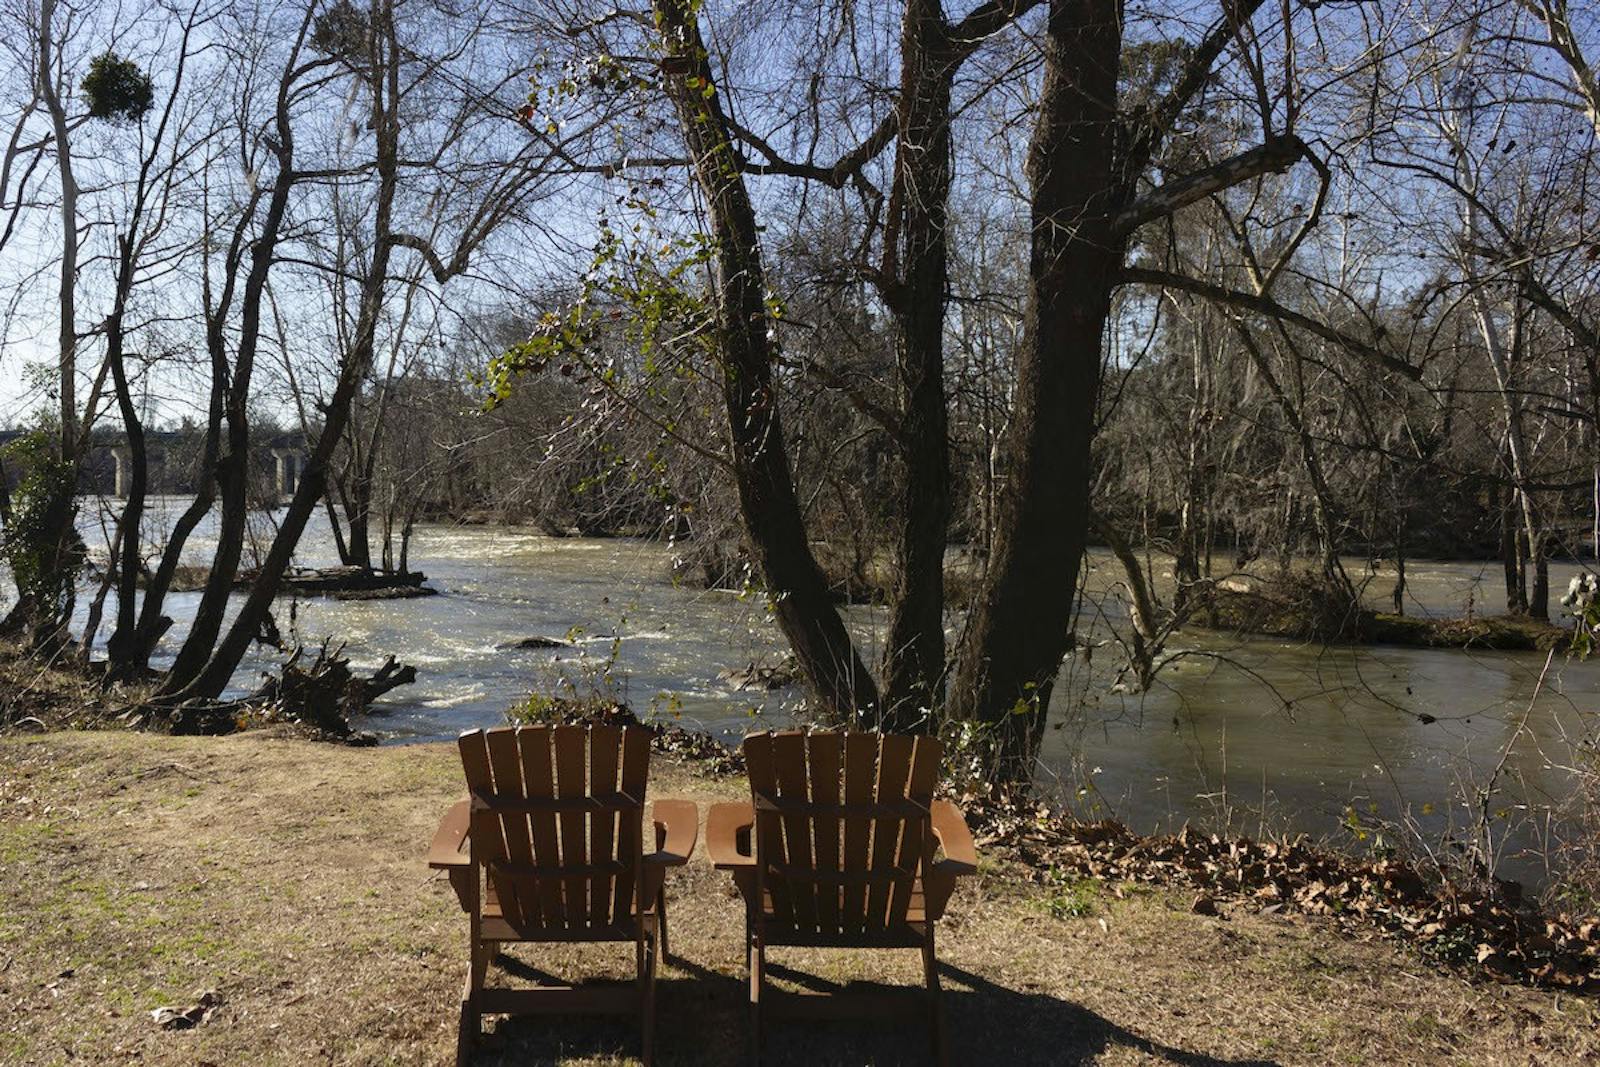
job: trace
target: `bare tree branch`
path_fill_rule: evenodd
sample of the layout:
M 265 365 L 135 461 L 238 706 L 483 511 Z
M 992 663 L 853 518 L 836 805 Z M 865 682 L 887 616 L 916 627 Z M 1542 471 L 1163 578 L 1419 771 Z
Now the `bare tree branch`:
M 1369 343 L 1287 307 L 1268 297 L 1235 290 L 1171 272 L 1129 266 L 1123 268 L 1121 275 L 1124 282 L 1157 286 L 1188 292 L 1223 305 L 1253 311 L 1298 327 L 1339 345 L 1413 381 L 1421 381 L 1422 369 Z
M 1166 182 L 1142 196 L 1117 216 L 1114 225 L 1117 234 L 1126 234 L 1146 223 L 1171 214 L 1183 207 L 1250 179 L 1268 173 L 1283 173 L 1298 160 L 1312 156 L 1310 150 L 1299 137 L 1290 134 L 1271 138 L 1264 143 L 1221 161 L 1207 168 Z

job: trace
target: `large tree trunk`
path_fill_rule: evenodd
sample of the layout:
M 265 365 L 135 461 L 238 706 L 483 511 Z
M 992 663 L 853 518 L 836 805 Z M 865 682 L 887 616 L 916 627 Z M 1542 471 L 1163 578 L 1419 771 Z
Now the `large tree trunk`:
M 65 573 L 81 565 L 80 541 L 75 524 L 77 513 L 75 489 L 86 429 L 80 422 L 77 403 L 76 283 L 82 234 L 78 210 L 79 188 L 75 176 L 69 124 L 57 77 L 58 57 L 53 25 L 57 0 L 40 0 L 36 48 L 36 88 L 50 118 L 52 144 L 59 172 L 61 241 L 57 306 L 58 457 L 71 468 L 71 485 L 42 512 L 45 535 L 52 543 L 51 566 L 65 579 L 65 602 L 48 602 L 34 595 L 21 595 L 3 622 L 5 631 L 28 634 L 30 642 L 54 644 L 66 640 L 76 593 Z
M 372 478 L 364 463 L 358 457 L 351 462 L 357 469 L 350 482 L 345 505 L 347 529 L 347 538 L 345 552 L 347 564 L 371 570 L 370 523 L 372 491 Z
M 716 245 L 717 344 L 723 367 L 723 391 L 732 448 L 732 462 L 745 527 L 776 615 L 821 710 L 839 719 L 858 723 L 857 713 L 878 707 L 877 689 L 840 617 L 810 547 L 792 479 L 772 369 L 774 361 L 758 228 L 739 159 L 732 149 L 727 120 L 715 90 L 707 55 L 690 0 L 653 0 L 667 59 L 666 87 L 674 102 L 698 183 L 706 199 Z
M 1002 505 L 993 553 L 960 650 L 949 699 L 951 714 L 992 731 L 997 774 L 1016 781 L 1029 778 L 1057 672 L 1070 643 L 1077 583 L 1086 540 L 1090 464 L 1105 326 L 1125 244 L 1112 221 L 1130 185 L 1117 166 L 1117 84 L 1120 55 L 1120 8 L 1114 0 L 1052 0 L 1044 42 L 1045 74 L 1027 169 L 1032 189 L 1032 244 L 1023 342 L 1018 359 L 1015 411 L 1005 450 L 1009 492 Z
M 951 174 L 950 105 L 952 80 L 956 69 L 939 0 L 907 0 L 902 29 L 902 76 L 898 146 L 883 275 L 894 324 L 900 405 L 898 433 L 902 473 L 898 489 L 895 587 L 892 592 L 882 671 L 883 723 L 894 729 L 927 729 L 939 696 L 945 661 L 944 606 L 944 560 L 951 509 L 943 339 L 948 250 L 946 220 Z
M 122 237 L 123 263 L 113 309 L 107 323 L 107 358 L 110 362 L 115 394 L 124 425 L 129 453 L 130 478 L 122 513 L 119 519 L 120 556 L 117 560 L 117 617 L 107 647 L 109 673 L 114 677 L 126 677 L 139 661 L 138 653 L 136 601 L 141 560 L 140 554 L 142 518 L 148 489 L 148 458 L 145 430 L 134 404 L 126 369 L 124 315 L 128 290 L 131 286 L 133 235 Z

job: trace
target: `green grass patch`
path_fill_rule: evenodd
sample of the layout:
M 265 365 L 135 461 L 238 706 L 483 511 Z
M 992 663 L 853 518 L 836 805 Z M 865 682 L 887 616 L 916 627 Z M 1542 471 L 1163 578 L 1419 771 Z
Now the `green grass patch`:
M 1099 908 L 1102 885 L 1097 879 L 1069 876 L 1053 868 L 1046 875 L 1047 892 L 1040 902 L 1045 911 L 1056 919 L 1083 918 L 1095 913 Z

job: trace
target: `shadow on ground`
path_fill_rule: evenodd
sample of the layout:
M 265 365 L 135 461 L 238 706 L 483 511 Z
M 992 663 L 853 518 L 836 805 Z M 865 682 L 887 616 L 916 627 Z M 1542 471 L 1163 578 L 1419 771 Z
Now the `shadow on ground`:
M 1274 1060 L 1224 1058 L 1165 1045 L 1072 1002 L 1045 994 L 1007 989 L 959 967 L 940 964 L 952 1064 L 1003 1062 L 1018 1067 L 1088 1063 L 1109 1052 L 1120 1050 L 1184 1067 L 1277 1067 Z M 658 981 L 657 1063 L 722 1065 L 747 1063 L 747 1021 L 744 979 L 675 959 L 671 975 Z M 926 1026 L 914 1018 L 888 1024 L 867 1022 L 768 1022 L 761 1063 L 773 1065 L 919 1064 L 931 1062 Z M 489 1021 L 472 1063 L 481 1067 L 638 1057 L 639 1034 L 636 1020 L 523 1017 Z M 780 966 L 768 965 L 774 979 L 820 993 L 837 990 L 839 985 Z M 513 961 L 506 972 L 522 980 L 552 981 L 536 969 Z M 860 988 L 884 988 L 862 982 Z

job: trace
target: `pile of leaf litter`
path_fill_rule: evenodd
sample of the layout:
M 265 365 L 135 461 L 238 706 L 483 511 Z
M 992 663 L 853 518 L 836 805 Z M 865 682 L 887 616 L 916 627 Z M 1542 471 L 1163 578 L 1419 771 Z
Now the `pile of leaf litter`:
M 979 846 L 1007 851 L 1040 881 L 1068 874 L 1108 882 L 1190 887 L 1198 892 L 1193 907 L 1198 913 L 1217 914 L 1219 903 L 1267 914 L 1290 912 L 1326 917 L 1353 934 L 1369 930 L 1413 944 L 1422 955 L 1444 966 L 1500 981 L 1591 995 L 1600 994 L 1600 917 L 1548 914 L 1504 891 L 1484 890 L 1424 877 L 1399 858 L 1354 858 L 1317 845 L 1304 836 L 1289 841 L 1255 841 L 1200 832 L 1187 827 L 1172 835 L 1144 836 L 1113 820 L 1086 822 L 1028 803 L 969 796 L 961 801 L 979 836 Z

